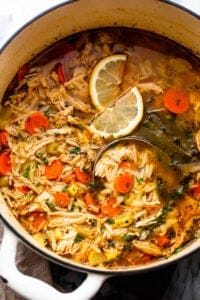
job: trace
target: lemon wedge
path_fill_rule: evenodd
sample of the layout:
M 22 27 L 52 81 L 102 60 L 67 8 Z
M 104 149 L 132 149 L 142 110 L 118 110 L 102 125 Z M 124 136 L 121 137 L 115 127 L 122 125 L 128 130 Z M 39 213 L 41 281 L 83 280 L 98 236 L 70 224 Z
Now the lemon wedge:
M 104 111 L 97 115 L 97 117 L 93 119 L 90 125 L 91 130 L 95 133 L 102 137 L 107 138 L 118 138 L 129 134 L 137 127 L 141 120 L 143 116 L 143 101 L 142 96 L 138 88 L 135 86 L 125 91 L 122 95 L 118 97 L 112 105 L 107 107 Z
M 117 54 L 106 57 L 99 61 L 93 70 L 90 79 L 89 84 L 89 88 L 91 99 L 93 104 L 99 111 L 103 111 L 107 106 L 112 104 L 115 99 L 120 93 L 120 86 L 123 80 L 123 76 L 125 67 L 125 63 L 127 59 L 127 56 L 123 54 Z

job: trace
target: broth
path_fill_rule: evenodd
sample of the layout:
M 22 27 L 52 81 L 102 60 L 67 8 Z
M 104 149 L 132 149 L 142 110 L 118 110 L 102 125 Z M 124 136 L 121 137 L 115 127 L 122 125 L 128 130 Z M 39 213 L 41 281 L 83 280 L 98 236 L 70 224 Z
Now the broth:
M 20 69 L 9 86 L 4 98 L 0 114 L 0 142 L 1 146 L 0 161 L 0 179 L 1 193 L 14 215 L 39 244 L 62 256 L 83 264 L 97 267 L 113 269 L 147 264 L 162 257 L 166 258 L 181 250 L 186 243 L 199 236 L 199 226 L 200 174 L 180 174 L 175 167 L 176 163 L 195 162 L 199 160 L 200 142 L 200 62 L 190 52 L 174 42 L 152 33 L 135 29 L 114 27 L 88 31 L 68 37 L 47 49 Z M 142 118 L 132 132 L 127 133 L 144 137 L 166 152 L 171 160 L 166 162 L 152 149 L 136 143 L 119 144 L 104 153 L 98 163 L 95 179 L 91 176 L 96 156 L 102 147 L 110 141 L 112 137 L 106 138 L 93 131 L 91 125 L 100 113 L 92 101 L 90 81 L 96 65 L 104 58 L 118 54 L 126 56 L 121 84 L 119 85 L 118 98 L 131 87 L 136 86 L 141 95 L 144 108 Z

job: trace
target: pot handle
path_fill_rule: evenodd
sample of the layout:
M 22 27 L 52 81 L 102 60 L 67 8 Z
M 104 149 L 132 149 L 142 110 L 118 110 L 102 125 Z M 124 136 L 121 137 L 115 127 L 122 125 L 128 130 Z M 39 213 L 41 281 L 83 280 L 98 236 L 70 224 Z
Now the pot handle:
M 17 248 L 18 239 L 9 229 L 4 226 L 4 233 L 2 241 L 0 248 L 0 274 L 7 282 L 8 286 L 23 296 L 29 299 L 34 300 L 62 300 L 66 299 L 75 300 L 87 300 L 92 298 L 100 288 L 103 283 L 109 276 L 107 275 L 88 273 L 87 277 L 83 283 L 74 291 L 69 293 L 62 293 L 46 283 L 40 280 L 30 276 L 25 275 L 18 270 L 15 263 L 15 259 Z

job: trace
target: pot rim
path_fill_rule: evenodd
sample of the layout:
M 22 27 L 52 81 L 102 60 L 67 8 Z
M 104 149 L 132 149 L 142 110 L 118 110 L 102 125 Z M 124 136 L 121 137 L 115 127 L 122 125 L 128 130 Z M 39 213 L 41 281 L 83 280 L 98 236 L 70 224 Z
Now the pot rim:
M 46 15 L 51 12 L 62 7 L 63 6 L 70 4 L 74 2 L 78 2 L 80 0 L 66 0 L 66 1 L 52 6 L 49 8 L 36 15 L 28 21 L 24 22 L 26 23 L 20 27 L 12 34 L 10 36 L 0 47 L 0 55 L 4 50 L 12 41 L 16 36 L 32 23 L 36 21 L 45 15 Z M 170 0 L 158 0 L 158 1 L 175 7 L 186 12 L 191 15 L 200 20 L 200 16 L 199 14 L 180 4 L 175 2 L 171 2 Z
M 0 218 L 7 227 L 14 233 L 16 237 L 32 250 L 37 253 L 44 258 L 63 267 L 71 269 L 78 272 L 89 273 L 87 272 L 98 274 L 111 275 L 115 275 L 117 276 L 122 275 L 126 275 L 137 274 L 147 272 L 168 266 L 170 264 L 177 263 L 179 260 L 184 258 L 197 251 L 200 247 L 197 243 L 192 249 L 187 251 L 183 254 L 175 254 L 169 257 L 168 261 L 165 258 L 158 261 L 153 264 L 148 264 L 134 267 L 130 268 L 126 268 L 118 270 L 100 269 L 93 267 L 89 267 L 82 264 L 77 264 L 72 261 L 65 260 L 67 261 L 62 260 L 58 257 L 53 257 L 51 254 L 44 251 L 38 245 L 38 247 L 29 241 L 16 229 L 11 224 L 7 218 L 5 218 L 0 212 Z M 42 17 L 66 5 L 74 2 L 78 2 L 80 0 L 66 0 L 66 1 L 55 5 L 37 14 L 23 25 L 16 30 L 0 47 L 0 55 L 18 34 L 19 34 L 30 25 Z M 191 15 L 200 20 L 200 15 L 193 11 L 175 2 L 171 2 L 170 0 L 158 0 L 158 1 L 175 7 L 186 12 Z
M 188 250 L 186 253 L 182 254 L 182 252 L 172 255 L 168 258 L 161 258 L 161 260 L 157 260 L 153 265 L 152 263 L 144 265 L 139 266 L 120 269 L 111 270 L 107 269 L 100 269 L 93 267 L 89 267 L 83 264 L 77 264 L 71 260 L 65 261 L 60 259 L 59 256 L 54 257 L 50 254 L 45 252 L 40 248 L 36 246 L 29 241 L 22 235 L 0 214 L 0 218 L 9 230 L 11 230 L 20 241 L 26 246 L 44 258 L 54 263 L 63 267 L 71 269 L 78 272 L 85 273 L 91 273 L 109 275 L 116 275 L 114 276 L 124 275 L 139 274 L 155 270 L 166 267 L 169 265 L 176 263 L 180 260 L 196 252 L 200 247 L 200 245 L 196 245 L 192 250 Z M 188 249 L 187 243 L 184 249 Z

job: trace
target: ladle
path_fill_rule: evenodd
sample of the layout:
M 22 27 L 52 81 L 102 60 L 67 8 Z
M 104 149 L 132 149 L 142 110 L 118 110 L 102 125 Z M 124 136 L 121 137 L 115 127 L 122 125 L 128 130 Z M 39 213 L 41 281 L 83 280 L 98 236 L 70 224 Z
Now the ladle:
M 181 163 L 177 161 L 173 162 L 172 158 L 165 152 L 158 147 L 151 143 L 151 142 L 144 138 L 139 136 L 132 135 L 126 137 L 120 138 L 110 142 L 101 149 L 97 155 L 96 159 L 95 160 L 93 168 L 93 173 L 95 177 L 95 170 L 97 163 L 101 157 L 103 153 L 104 153 L 110 148 L 119 143 L 134 141 L 144 145 L 144 147 L 149 146 L 153 148 L 163 157 L 165 157 L 171 166 L 180 171 L 185 175 L 186 174 L 191 174 L 200 171 L 200 161 L 197 162 Z

